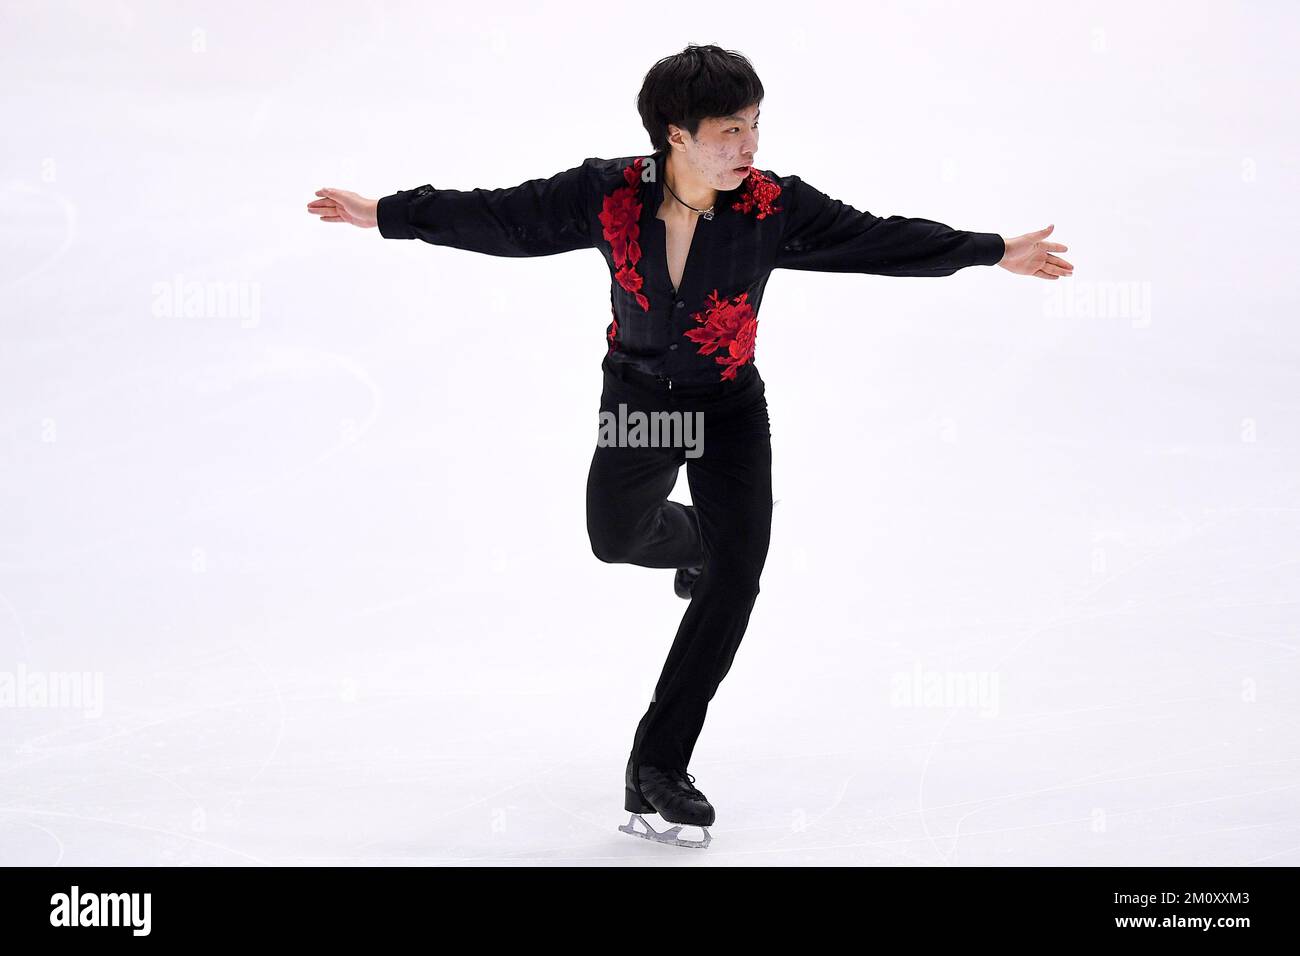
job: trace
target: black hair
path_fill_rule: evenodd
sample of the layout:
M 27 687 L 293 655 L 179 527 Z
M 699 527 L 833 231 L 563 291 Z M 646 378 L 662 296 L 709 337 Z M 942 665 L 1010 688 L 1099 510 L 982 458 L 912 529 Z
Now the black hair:
M 690 44 L 682 52 L 660 59 L 647 73 L 637 99 L 638 113 L 656 151 L 668 149 L 668 124 L 672 123 L 696 137 L 701 119 L 728 116 L 761 102 L 764 95 L 763 85 L 747 58 L 740 53 L 724 50 L 715 45 Z

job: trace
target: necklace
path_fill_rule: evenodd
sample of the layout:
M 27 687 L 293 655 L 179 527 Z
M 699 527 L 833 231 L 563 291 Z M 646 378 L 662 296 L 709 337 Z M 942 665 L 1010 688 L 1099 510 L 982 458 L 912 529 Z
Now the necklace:
M 668 184 L 665 176 L 664 181 L 664 185 L 678 202 L 700 214 L 703 219 L 710 221 L 714 218 L 714 211 L 715 207 L 713 204 L 706 210 L 699 209 L 688 204 L 681 200 Z

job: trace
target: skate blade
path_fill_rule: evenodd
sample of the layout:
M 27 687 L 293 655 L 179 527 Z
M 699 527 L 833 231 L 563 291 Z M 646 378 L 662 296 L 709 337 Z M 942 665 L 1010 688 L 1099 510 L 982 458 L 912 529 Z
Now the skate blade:
M 663 831 L 657 831 L 639 814 L 633 812 L 627 825 L 618 826 L 619 831 L 658 843 L 694 848 L 706 848 L 712 840 L 707 827 L 700 827 L 703 833 L 703 839 L 697 841 L 681 839 L 680 834 L 684 825 L 675 825 Z M 637 829 L 635 825 L 638 820 L 645 827 L 645 831 Z

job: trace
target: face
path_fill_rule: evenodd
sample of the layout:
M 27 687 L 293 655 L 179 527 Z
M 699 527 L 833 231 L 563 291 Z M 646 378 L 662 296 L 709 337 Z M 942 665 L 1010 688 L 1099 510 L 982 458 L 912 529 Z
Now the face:
M 702 119 L 695 139 L 676 126 L 669 126 L 670 141 L 675 151 L 674 163 L 682 159 L 693 176 L 722 191 L 736 189 L 748 175 L 748 167 L 753 164 L 758 147 L 759 134 L 758 127 L 759 107 L 751 106 L 732 116 Z M 675 149 L 680 142 L 683 150 Z

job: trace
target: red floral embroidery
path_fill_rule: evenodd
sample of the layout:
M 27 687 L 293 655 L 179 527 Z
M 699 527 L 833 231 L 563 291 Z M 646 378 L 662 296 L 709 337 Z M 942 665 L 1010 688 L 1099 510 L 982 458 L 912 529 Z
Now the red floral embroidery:
M 716 288 L 709 297 L 707 310 L 691 315 L 694 320 L 703 324 L 700 328 L 690 329 L 683 335 L 701 346 L 697 354 L 708 355 L 725 347 L 725 354 L 718 356 L 715 361 L 726 366 L 721 375 L 721 380 L 734 380 L 739 367 L 753 358 L 756 342 L 757 321 L 752 307 L 747 301 L 748 291 L 726 299 L 720 298 Z
M 764 175 L 752 166 L 744 183 L 744 191 L 739 199 L 732 204 L 732 210 L 747 213 L 756 208 L 759 210 L 756 218 L 761 220 L 768 216 L 780 211 L 782 207 L 772 205 L 782 191 L 778 184 Z
M 618 329 L 617 316 L 612 304 L 611 306 L 612 320 L 611 325 L 607 333 L 607 338 L 609 342 L 609 354 L 616 350 L 617 344 L 616 338 Z
M 610 242 L 613 259 L 618 268 L 614 278 L 624 289 L 633 294 L 643 310 L 649 311 L 648 298 L 641 292 L 643 277 L 634 269 L 641 256 L 639 241 L 639 222 L 642 206 L 638 199 L 639 184 L 644 160 L 639 157 L 622 171 L 627 185 L 618 188 L 604 198 L 603 209 L 599 215 L 605 239 Z

